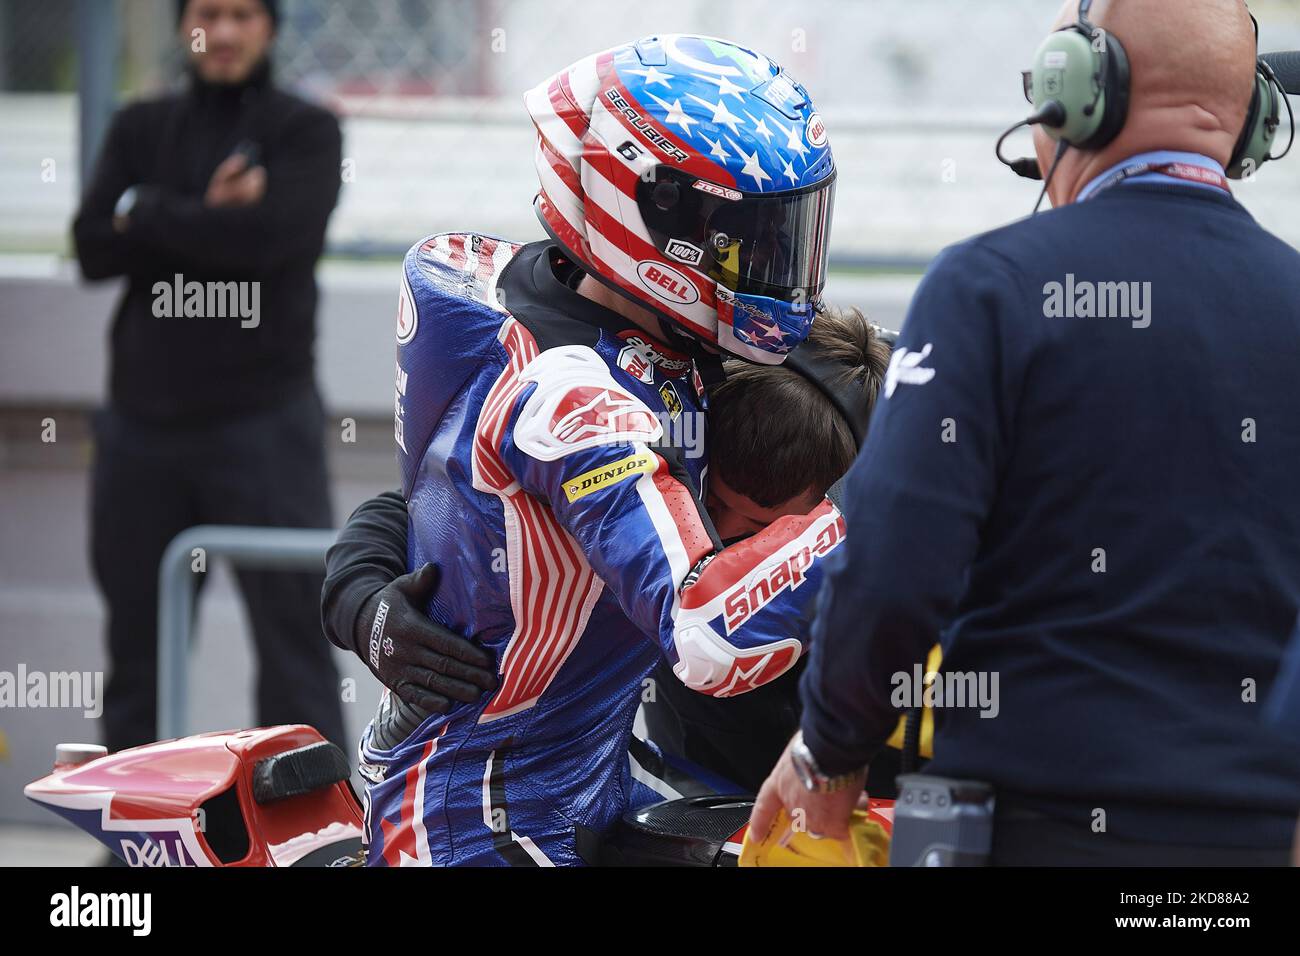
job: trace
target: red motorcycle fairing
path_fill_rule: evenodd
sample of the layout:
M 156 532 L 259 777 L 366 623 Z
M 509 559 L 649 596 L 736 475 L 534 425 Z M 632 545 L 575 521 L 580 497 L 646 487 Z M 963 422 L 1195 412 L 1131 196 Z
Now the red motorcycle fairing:
M 252 867 L 354 863 L 362 834 L 363 813 L 347 781 L 346 758 L 309 725 L 287 726 L 206 733 L 137 747 L 72 766 L 56 764 L 52 773 L 24 787 L 24 795 L 83 828 L 131 866 L 229 866 Z
M 98 748 L 61 744 L 53 773 L 26 786 L 24 794 L 90 833 L 131 866 L 196 866 L 235 867 L 360 865 L 363 812 L 348 783 L 348 763 L 342 752 L 309 726 L 295 725 L 246 730 L 213 732 L 147 745 L 86 760 Z M 737 864 L 753 803 L 753 797 L 716 795 L 677 798 L 629 812 L 613 827 L 584 848 L 587 862 L 599 865 L 729 867 Z M 893 800 L 870 800 L 870 813 L 888 831 L 892 830 Z

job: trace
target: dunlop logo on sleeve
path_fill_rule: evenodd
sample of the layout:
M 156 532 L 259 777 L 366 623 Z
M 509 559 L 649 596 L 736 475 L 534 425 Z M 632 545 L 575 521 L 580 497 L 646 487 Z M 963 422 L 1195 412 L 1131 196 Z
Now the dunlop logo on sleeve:
M 631 476 L 651 473 L 656 470 L 656 460 L 653 454 L 637 454 L 584 473 L 565 482 L 564 491 L 568 500 L 572 502 L 617 483 Z

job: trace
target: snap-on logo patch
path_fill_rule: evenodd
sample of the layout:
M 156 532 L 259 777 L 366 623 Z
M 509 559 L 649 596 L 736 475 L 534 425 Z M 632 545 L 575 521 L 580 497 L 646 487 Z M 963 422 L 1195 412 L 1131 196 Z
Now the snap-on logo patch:
M 699 298 L 699 292 L 693 283 L 681 272 L 663 263 L 652 260 L 643 260 L 637 264 L 637 275 L 644 286 L 657 297 L 672 304 L 687 305 L 695 303 Z

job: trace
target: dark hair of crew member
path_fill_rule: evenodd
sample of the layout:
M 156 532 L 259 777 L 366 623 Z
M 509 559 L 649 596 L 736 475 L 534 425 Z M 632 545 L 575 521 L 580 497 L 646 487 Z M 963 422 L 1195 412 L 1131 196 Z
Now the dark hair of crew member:
M 794 371 L 777 366 L 760 366 L 729 358 L 725 363 L 726 377 L 709 390 L 709 442 L 711 468 L 731 488 L 764 507 L 775 507 L 808 493 L 820 496 L 849 469 L 857 453 L 857 444 L 846 420 L 817 386 Z M 842 310 L 827 306 L 818 312 L 807 342 L 828 359 L 845 366 L 842 383 L 859 382 L 867 408 L 873 407 L 889 361 L 890 347 L 876 336 L 871 325 L 857 308 Z

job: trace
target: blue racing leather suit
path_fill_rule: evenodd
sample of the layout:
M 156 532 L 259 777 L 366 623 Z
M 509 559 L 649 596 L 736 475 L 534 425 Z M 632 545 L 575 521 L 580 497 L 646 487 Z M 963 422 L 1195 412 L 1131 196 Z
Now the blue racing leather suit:
M 500 687 L 477 702 L 429 717 L 398 745 L 381 750 L 368 732 L 362 742 L 362 772 L 366 776 L 369 861 L 376 865 L 429 864 L 577 865 L 579 836 L 601 833 L 628 808 L 657 799 L 628 755 L 632 724 L 642 696 L 656 693 L 649 675 L 665 654 L 679 680 L 699 692 L 722 697 L 744 692 L 784 673 L 798 660 L 824 557 L 844 539 L 844 519 L 828 499 L 807 515 L 784 518 L 744 542 L 723 549 L 704 509 L 703 387 L 693 362 L 573 289 L 582 274 L 549 242 L 520 245 L 482 235 L 444 234 L 421 241 L 405 257 L 399 305 L 395 436 L 409 516 L 409 568 L 435 561 L 443 576 L 428 611 L 434 619 L 490 648 L 497 656 Z

